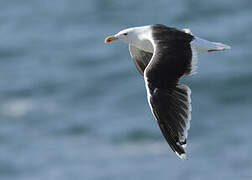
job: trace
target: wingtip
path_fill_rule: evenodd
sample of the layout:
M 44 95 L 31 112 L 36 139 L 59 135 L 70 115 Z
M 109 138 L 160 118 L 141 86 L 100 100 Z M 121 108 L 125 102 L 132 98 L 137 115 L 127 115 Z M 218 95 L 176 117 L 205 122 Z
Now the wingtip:
M 185 153 L 181 154 L 180 154 L 176 152 L 177 156 L 181 159 L 183 160 L 187 160 L 187 157 Z

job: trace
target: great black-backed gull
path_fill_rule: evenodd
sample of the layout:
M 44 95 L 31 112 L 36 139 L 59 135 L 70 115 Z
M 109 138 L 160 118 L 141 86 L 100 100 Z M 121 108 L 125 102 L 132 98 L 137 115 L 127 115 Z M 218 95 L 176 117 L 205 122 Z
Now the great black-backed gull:
M 187 136 L 191 118 L 191 101 L 190 96 L 191 92 L 188 86 L 179 83 L 179 79 L 183 76 L 195 73 L 197 61 L 197 54 L 200 52 L 209 52 L 230 49 L 230 46 L 221 43 L 211 42 L 195 36 L 191 33 L 189 29 L 184 29 L 180 30 L 175 28 L 168 27 L 160 24 L 151 25 L 126 29 L 121 31 L 114 36 L 110 36 L 105 39 L 106 43 L 117 40 L 124 42 L 129 44 L 129 50 L 132 58 L 138 70 L 144 77 L 148 101 L 152 112 L 157 121 L 164 136 L 171 148 L 180 158 L 185 159 L 186 155 L 185 151 Z

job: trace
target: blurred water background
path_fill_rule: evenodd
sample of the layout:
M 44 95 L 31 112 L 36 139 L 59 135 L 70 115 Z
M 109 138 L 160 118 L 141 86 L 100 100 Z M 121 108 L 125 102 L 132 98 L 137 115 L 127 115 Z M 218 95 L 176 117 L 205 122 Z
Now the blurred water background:
M 237 1 L 161 0 L 154 1 L 146 0 L 129 0 L 125 1 L 109 0 L 28 0 L 24 1 L 14 0 L 0 0 L 0 149 L 0 180 L 125 180 L 152 179 L 223 180 L 252 179 L 251 139 L 252 75 L 252 20 L 252 0 Z M 188 161 L 182 161 L 171 151 L 161 134 L 148 106 L 143 79 L 138 73 L 130 58 L 127 45 L 122 43 L 104 44 L 104 38 L 125 28 L 160 23 L 179 28 L 189 28 L 198 36 L 209 40 L 222 42 L 232 46 L 230 51 L 203 54 L 199 55 L 199 67 L 197 75 L 182 79 L 192 88 L 193 111 L 188 143 Z

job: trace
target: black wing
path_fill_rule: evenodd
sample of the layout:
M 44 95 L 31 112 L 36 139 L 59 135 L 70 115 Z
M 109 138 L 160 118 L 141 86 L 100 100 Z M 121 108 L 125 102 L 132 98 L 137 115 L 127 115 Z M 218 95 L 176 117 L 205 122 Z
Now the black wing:
M 145 69 L 151 59 L 153 54 L 145 51 L 141 50 L 138 48 L 132 45 L 129 45 L 129 48 L 130 54 L 134 62 L 137 69 L 142 76 L 143 74 Z
M 184 149 L 186 145 L 186 140 L 189 127 L 190 127 L 191 111 L 190 89 L 186 86 L 181 84 L 176 84 L 178 85 L 165 89 L 157 88 L 150 82 L 148 82 L 147 87 L 148 89 L 149 103 L 153 113 L 165 138 L 170 146 L 174 152 L 176 152 L 178 156 L 182 158 L 185 157 L 185 151 Z
M 155 25 L 153 28 L 153 37 L 155 46 L 153 57 L 145 70 L 145 79 L 149 103 L 153 113 L 159 124 L 161 130 L 168 143 L 174 152 L 176 152 L 181 158 L 185 157 L 185 152 L 184 148 L 186 144 L 187 132 L 190 126 L 191 110 L 190 89 L 186 86 L 178 83 L 181 76 L 191 71 L 190 66 L 191 68 L 192 53 L 190 43 L 193 38 L 191 35 L 181 31 L 161 25 Z

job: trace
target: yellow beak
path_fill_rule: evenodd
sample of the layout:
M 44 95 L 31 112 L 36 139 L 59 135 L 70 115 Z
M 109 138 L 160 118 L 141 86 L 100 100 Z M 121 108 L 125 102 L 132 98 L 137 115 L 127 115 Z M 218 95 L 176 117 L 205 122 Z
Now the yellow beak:
M 105 39 L 105 43 L 112 42 L 110 41 L 118 40 L 118 38 L 114 36 L 110 36 Z

